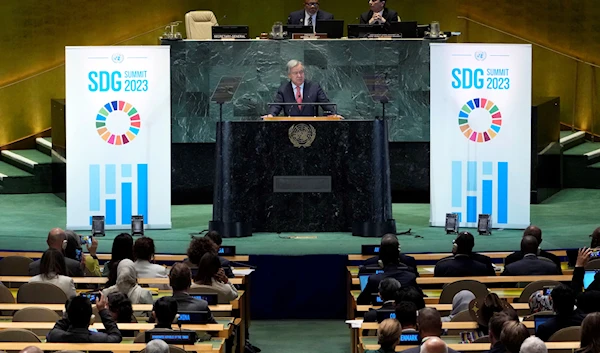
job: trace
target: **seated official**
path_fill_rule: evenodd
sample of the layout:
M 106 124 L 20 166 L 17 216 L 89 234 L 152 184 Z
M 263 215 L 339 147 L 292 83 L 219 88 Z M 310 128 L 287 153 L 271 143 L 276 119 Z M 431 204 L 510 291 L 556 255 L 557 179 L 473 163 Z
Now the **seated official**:
M 76 296 L 76 291 L 73 279 L 70 277 L 66 276 L 67 270 L 64 256 L 61 252 L 53 248 L 49 248 L 43 254 L 41 260 L 40 271 L 41 273 L 29 279 L 29 283 L 41 282 L 55 285 L 61 289 L 66 295 L 69 298 Z
M 398 321 L 394 319 L 384 319 L 379 325 L 377 330 L 378 344 L 380 345 L 380 349 L 376 351 L 372 350 L 365 351 L 365 353 L 391 353 L 395 352 L 395 347 L 399 344 L 400 336 L 402 331 L 402 327 Z
M 133 314 L 132 304 L 127 295 L 119 292 L 114 292 L 107 295 L 108 301 L 108 308 L 112 318 L 115 322 L 120 323 L 138 323 Z M 122 337 L 134 337 L 137 335 L 137 331 L 133 330 L 120 330 Z
M 133 253 L 135 260 L 134 265 L 138 278 L 168 278 L 167 269 L 163 266 L 153 263 L 155 252 L 155 247 L 153 239 L 145 236 L 137 239 L 133 246 Z M 156 287 L 160 289 L 168 289 L 168 285 L 162 284 L 151 284 L 150 287 Z
M 64 256 L 64 251 L 67 246 L 67 237 L 65 231 L 59 228 L 54 228 L 48 233 L 47 240 L 47 244 L 49 249 L 51 248 L 60 251 Z M 69 258 L 65 258 L 66 267 L 66 271 L 65 275 L 72 277 L 83 277 L 84 275 L 83 269 L 80 262 Z M 36 260 L 29 264 L 29 276 L 35 276 L 40 274 L 41 259 Z
M 442 322 L 450 322 L 454 316 L 465 310 L 468 310 L 469 304 L 474 298 L 475 300 L 475 295 L 471 291 L 467 290 L 463 290 L 455 294 L 452 301 L 452 309 L 450 315 L 442 318 Z
M 86 256 L 83 252 L 80 236 L 73 231 L 68 230 L 65 231 L 67 242 L 65 250 L 64 249 L 65 260 L 70 259 L 80 262 L 84 265 L 85 272 L 84 276 L 93 276 L 100 277 L 102 273 L 97 255 L 98 241 L 96 237 L 92 237 L 91 245 L 86 243 L 86 246 L 90 256 Z
M 523 341 L 519 353 L 548 353 L 548 350 L 544 342 L 537 337 L 533 336 L 530 336 Z
M 572 326 L 580 326 L 586 315 L 579 309 L 575 309 L 576 300 L 574 291 L 570 288 L 562 284 L 552 289 L 551 295 L 553 306 L 556 316 L 548 320 L 539 326 L 536 335 L 537 336 L 544 341 L 548 341 L 551 336 L 560 329 Z
M 384 278 L 393 278 L 400 282 L 402 287 L 413 287 L 419 292 L 422 297 L 423 293 L 416 281 L 416 276 L 408 267 L 399 265 L 399 252 L 398 248 L 387 248 L 380 249 L 380 257 L 383 267 L 383 273 L 374 274 L 369 277 L 366 286 L 357 299 L 357 304 L 362 305 L 368 304 L 372 302 L 372 294 L 378 292 L 379 284 Z
M 441 338 L 433 337 L 422 343 L 420 350 L 421 353 L 449 353 L 449 349 L 446 344 Z
M 207 323 L 216 323 L 210 310 L 208 304 L 205 300 L 197 299 L 189 295 L 188 293 L 191 286 L 191 271 L 189 267 L 183 263 L 175 263 L 172 267 L 169 274 L 169 282 L 173 290 L 172 298 L 177 302 L 179 311 L 204 311 L 208 312 L 208 318 Z
M 420 310 L 426 307 L 424 298 L 423 293 L 421 290 L 411 286 L 407 286 L 405 287 L 401 287 L 399 291 L 398 290 L 398 295 L 396 300 L 396 304 L 404 302 L 410 302 L 415 305 L 417 310 Z
M 200 260 L 198 266 L 198 270 L 191 288 L 196 289 L 208 289 L 207 293 L 217 293 L 219 303 L 227 303 L 238 298 L 238 292 L 234 285 L 230 283 L 228 278 L 221 267 L 218 257 L 212 253 L 205 253 Z
M 305 70 L 302 62 L 295 60 L 290 60 L 287 64 L 287 71 L 290 81 L 281 85 L 275 97 L 274 103 L 298 103 L 298 105 L 270 105 L 269 112 L 265 117 L 272 117 L 277 115 L 283 110 L 285 116 L 317 116 L 318 108 L 316 105 L 301 105 L 301 103 L 329 103 L 327 96 L 319 84 L 311 81 L 305 80 Z M 323 115 L 330 115 L 336 113 L 336 109 L 334 105 L 321 104 Z
M 581 349 L 576 352 L 583 353 L 598 353 L 600 346 L 600 338 L 598 334 L 600 330 L 600 313 L 596 312 L 588 315 L 583 321 L 581 327 L 581 332 L 580 345 Z
M 117 343 L 121 342 L 122 338 L 121 334 L 107 307 L 108 303 L 107 298 L 102 294 L 96 304 L 97 308 L 106 332 L 96 332 L 88 329 L 92 313 L 92 307 L 89 299 L 81 296 L 77 296 L 66 302 L 66 315 L 56 323 L 52 330 L 47 335 L 47 342 L 80 343 Z
M 333 20 L 334 16 L 330 13 L 320 10 L 319 5 L 319 0 L 304 0 L 304 9 L 302 10 L 295 11 L 289 14 L 287 21 L 287 24 L 292 25 L 297 25 L 312 26 L 314 32 L 316 25 L 317 21 L 326 20 Z
M 160 297 L 153 305 L 152 313 L 153 321 L 156 323 L 154 328 L 147 332 L 160 331 L 192 332 L 191 330 L 181 329 L 173 330 L 172 326 L 176 321 L 178 310 L 178 303 L 171 297 Z M 145 342 L 145 332 L 142 332 L 136 337 L 135 342 Z
M 560 271 L 560 274 L 562 274 L 561 263 L 560 258 L 554 254 L 543 250 L 539 247 L 539 251 L 535 254 L 539 257 L 547 258 L 556 264 Z M 539 246 L 542 242 L 542 231 L 539 227 L 535 226 L 528 226 L 524 231 L 523 236 L 532 236 L 536 238 Z M 506 257 L 504 262 L 506 266 L 519 260 L 523 259 L 524 255 L 522 251 L 518 251 L 511 254 Z
M 393 10 L 386 8 L 386 0 L 370 0 L 369 2 L 370 10 L 360 15 L 360 24 L 368 24 L 373 25 L 390 23 L 397 22 L 400 20 L 397 12 Z
M 507 353 L 519 353 L 522 345 L 525 340 L 530 337 L 529 331 L 524 324 L 518 321 L 510 321 L 505 323 L 500 336 L 500 340 L 505 347 Z
M 574 292 L 577 293 L 577 307 L 585 313 L 600 312 L 600 272 L 595 274 L 594 279 L 583 292 L 585 271 L 585 267 L 590 260 L 591 249 L 587 248 L 579 249 L 578 255 L 571 282 L 571 287 Z
M 106 296 L 114 292 L 120 292 L 126 294 L 133 304 L 153 304 L 152 294 L 149 290 L 145 289 L 138 285 L 137 280 L 137 273 L 135 269 L 134 264 L 130 259 L 123 259 L 118 264 L 116 269 L 117 275 L 116 284 L 103 290 L 102 294 Z
M 467 340 L 471 343 L 479 337 L 484 336 L 489 334 L 489 323 L 494 314 L 498 312 L 504 312 L 514 320 L 518 320 L 518 316 L 516 312 L 508 302 L 506 299 L 500 297 L 495 293 L 490 292 L 484 296 L 474 299 L 469 305 L 469 310 L 471 317 L 475 318 L 478 325 L 477 329 L 473 331 L 467 336 Z
M 162 340 L 158 339 L 154 339 L 147 343 L 145 350 L 146 353 L 169 353 L 170 349 L 168 344 Z
M 394 310 L 396 305 L 396 299 L 401 286 L 400 282 L 393 278 L 384 278 L 379 284 L 379 296 L 383 302 L 381 308 L 377 309 L 371 309 L 365 313 L 364 318 L 364 322 L 377 322 L 377 312 L 383 310 L 385 311 L 390 310 Z
M 442 324 L 441 317 L 438 311 L 434 308 L 427 307 L 419 310 L 417 318 L 417 326 L 419 334 L 421 338 L 421 345 L 430 340 L 431 339 L 439 339 L 442 333 Z M 409 353 L 418 353 L 421 351 L 421 347 L 415 347 L 402 351 Z M 456 351 L 448 347 L 448 353 L 456 353 Z
M 398 248 L 400 253 L 399 256 L 399 261 L 400 265 L 405 265 L 412 269 L 416 276 L 419 276 L 417 269 L 417 265 L 414 257 L 403 254 L 400 252 L 401 250 L 400 244 L 396 235 L 389 233 L 391 234 L 386 234 L 382 237 L 380 245 L 380 250 L 385 247 L 391 247 Z M 377 266 L 380 260 L 379 256 L 375 256 L 365 260 L 359 269 L 359 274 L 364 273 L 367 269 L 367 267 L 373 266 Z
M 113 241 L 111 252 L 111 259 L 104 264 L 102 275 L 104 277 L 108 277 L 109 279 L 106 286 L 113 286 L 116 282 L 116 275 L 115 273 L 119 262 L 124 259 L 129 259 L 133 261 L 134 258 L 133 253 L 133 239 L 131 235 L 127 233 L 121 233 L 117 235 Z
M 488 334 L 491 345 L 490 353 L 506 353 L 506 348 L 500 340 L 501 335 L 503 326 L 506 322 L 513 321 L 513 318 L 508 312 L 503 311 L 494 313 L 489 321 L 488 328 Z
M 235 277 L 232 270 L 231 264 L 229 260 L 223 257 L 219 256 L 219 260 L 221 264 L 221 266 L 224 270 L 228 278 L 233 278 Z M 210 231 L 206 233 L 205 238 L 207 238 L 211 240 L 216 244 L 217 248 L 217 253 L 222 244 L 222 238 L 220 234 L 216 231 Z
M 395 311 L 396 318 L 400 323 L 402 327 L 402 333 L 407 334 L 418 333 L 417 328 L 417 309 L 414 303 L 410 302 L 401 302 L 396 305 Z
M 527 275 L 531 276 L 536 275 L 558 275 L 561 273 L 558 266 L 549 259 L 540 257 L 537 256 L 538 248 L 538 242 L 535 237 L 527 235 L 522 238 L 521 243 L 521 252 L 525 256 L 520 260 L 516 261 L 506 266 L 502 274 L 504 276 L 523 276 Z
M 455 277 L 478 276 L 484 276 L 495 275 L 484 263 L 477 261 L 472 258 L 472 250 L 474 246 L 474 239 L 473 235 L 467 232 L 461 232 L 455 240 L 454 239 L 452 250 L 453 256 L 442 259 L 438 261 L 434 269 L 434 277 Z

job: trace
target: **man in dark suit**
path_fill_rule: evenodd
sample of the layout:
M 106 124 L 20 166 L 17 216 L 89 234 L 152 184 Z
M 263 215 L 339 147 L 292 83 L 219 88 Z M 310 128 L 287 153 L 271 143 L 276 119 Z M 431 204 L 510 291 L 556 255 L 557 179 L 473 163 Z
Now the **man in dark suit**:
M 364 318 L 364 322 L 377 322 L 377 312 L 382 310 L 386 311 L 395 309 L 395 303 L 397 296 L 399 289 L 400 291 L 401 286 L 400 282 L 393 278 L 384 278 L 379 284 L 379 296 L 383 302 L 381 308 L 377 309 L 371 309 L 365 313 Z
M 357 304 L 362 305 L 368 304 L 372 302 L 372 294 L 378 292 L 379 284 L 384 278 L 393 278 L 400 282 L 402 287 L 414 287 L 422 296 L 422 291 L 416 281 L 416 276 L 408 267 L 399 265 L 399 251 L 397 247 L 388 247 L 380 249 L 380 257 L 383 267 L 383 273 L 371 275 L 368 279 L 367 284 L 357 299 Z
M 49 248 L 53 248 L 59 250 L 64 256 L 64 251 L 67 245 L 67 239 L 65 231 L 59 228 L 54 228 L 48 233 L 47 242 Z M 84 277 L 83 268 L 81 262 L 72 259 L 65 256 L 65 261 L 67 269 L 67 275 L 70 277 Z M 40 274 L 40 268 L 41 260 L 39 259 L 29 264 L 29 276 L 35 276 Z
M 461 232 L 454 241 L 452 251 L 454 255 L 450 257 L 445 258 L 438 261 L 434 269 L 434 277 L 454 277 L 477 276 L 495 275 L 495 273 L 491 273 L 486 265 L 473 259 L 471 256 L 474 245 L 474 238 L 472 234 L 468 232 Z
M 265 117 L 272 117 L 278 115 L 283 107 L 284 115 L 289 116 L 317 116 L 318 109 L 316 105 L 307 105 L 303 106 L 302 103 L 328 103 L 330 102 L 322 88 L 318 83 L 305 80 L 305 72 L 302 62 L 295 60 L 290 60 L 287 64 L 287 71 L 290 82 L 283 83 L 279 88 L 275 98 L 275 103 L 292 103 L 297 102 L 298 104 L 282 106 L 280 105 L 272 105 L 269 109 L 269 114 Z M 321 105 L 324 115 L 336 114 L 335 106 L 324 104 Z
M 290 13 L 288 17 L 287 24 L 294 25 L 299 25 L 312 26 L 314 31 L 317 21 L 328 20 L 333 20 L 334 18 L 333 14 L 320 10 L 319 5 L 319 0 L 304 0 L 304 9 L 300 10 Z
M 399 261 L 400 265 L 405 265 L 413 270 L 413 271 L 418 278 L 418 274 L 416 260 L 411 256 L 405 255 L 401 253 L 401 248 L 398 240 L 395 234 L 386 234 L 382 237 L 380 245 L 380 251 L 385 247 L 397 248 L 400 252 L 399 256 Z M 359 269 L 359 274 L 366 272 L 367 267 L 378 266 L 379 262 L 379 256 L 375 256 L 365 260 Z
M 386 0 L 370 0 L 369 2 L 370 10 L 361 14 L 360 17 L 360 23 L 373 25 L 380 24 L 385 24 L 395 22 L 399 22 L 399 17 L 397 12 L 393 10 L 389 9 L 385 7 Z
M 532 225 L 526 228 L 522 236 L 527 236 L 527 235 L 535 237 L 538 241 L 538 245 L 541 245 L 542 241 L 542 232 L 540 228 Z M 562 275 L 561 262 L 559 257 L 538 247 L 539 251 L 537 252 L 537 256 L 549 259 L 556 264 L 560 271 Z M 517 251 L 507 256 L 504 262 L 506 266 L 519 260 L 523 259 L 524 255 L 521 251 Z
M 521 245 L 521 253 L 525 255 L 523 258 L 506 266 L 502 274 L 503 276 L 547 275 L 559 275 L 560 271 L 557 265 L 550 260 L 546 258 L 539 257 L 536 255 L 538 250 L 538 243 L 535 237 L 526 235 L 522 238 Z
M 428 340 L 432 338 L 439 338 L 442 333 L 442 324 L 441 317 L 438 311 L 434 308 L 427 307 L 420 310 L 417 317 L 417 325 L 419 334 L 421 338 L 421 345 Z M 418 353 L 421 351 L 421 347 L 414 347 L 401 352 L 410 353 Z M 456 351 L 448 347 L 448 353 L 456 353 Z
M 567 286 L 562 284 L 552 289 L 552 291 L 550 295 L 553 303 L 553 308 L 556 313 L 555 317 L 548 320 L 539 326 L 536 336 L 544 341 L 548 341 L 551 336 L 560 329 L 572 326 L 580 326 L 586 315 L 579 309 L 574 309 L 575 303 L 576 303 L 575 292 Z
M 183 263 L 175 263 L 172 267 L 169 274 L 169 283 L 173 290 L 172 298 L 177 302 L 178 307 L 178 311 L 205 311 L 208 313 L 207 318 L 208 318 L 207 323 L 216 323 L 216 322 L 211 312 L 207 302 L 204 300 L 194 298 L 188 294 L 191 284 L 191 272 L 190 267 Z

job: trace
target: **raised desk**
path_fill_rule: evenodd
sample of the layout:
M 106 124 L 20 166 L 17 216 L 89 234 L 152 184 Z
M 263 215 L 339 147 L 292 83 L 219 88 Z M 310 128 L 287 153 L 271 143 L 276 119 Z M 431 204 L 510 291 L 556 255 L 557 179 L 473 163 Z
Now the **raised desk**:
M 146 348 L 146 343 L 133 343 L 133 340 L 124 339 L 121 343 L 42 343 L 20 342 L 0 342 L 0 350 L 9 351 L 19 351 L 29 346 L 34 345 L 40 349 L 47 352 L 52 351 L 105 351 L 117 353 L 123 353 L 138 352 Z M 192 345 L 173 345 L 189 352 L 201 352 L 224 353 L 225 349 L 224 339 L 219 338 L 215 338 L 209 341 Z
M 32 259 L 40 259 L 44 252 L 30 251 L 0 251 L 0 258 L 11 256 L 21 256 L 28 257 Z M 155 262 L 160 263 L 179 262 L 183 261 L 187 259 L 187 255 L 183 254 L 155 254 Z M 238 262 L 249 262 L 249 255 L 237 255 L 235 256 L 224 256 L 227 260 Z M 100 260 L 105 261 L 109 261 L 111 258 L 111 254 L 103 253 L 96 254 Z
M 490 350 L 490 343 L 472 343 L 468 344 L 450 343 L 455 341 L 454 339 L 450 339 L 448 343 L 448 347 L 460 352 L 482 352 Z M 580 346 L 579 342 L 546 342 L 545 344 L 549 351 L 562 350 L 571 350 L 578 349 Z M 366 350 L 378 350 L 380 347 L 377 342 L 377 338 L 371 337 L 363 337 L 360 341 L 358 352 L 362 353 Z M 400 352 L 409 348 L 416 347 L 414 346 L 397 346 L 395 350 L 396 352 Z M 441 338 L 446 342 L 446 337 L 444 336 Z

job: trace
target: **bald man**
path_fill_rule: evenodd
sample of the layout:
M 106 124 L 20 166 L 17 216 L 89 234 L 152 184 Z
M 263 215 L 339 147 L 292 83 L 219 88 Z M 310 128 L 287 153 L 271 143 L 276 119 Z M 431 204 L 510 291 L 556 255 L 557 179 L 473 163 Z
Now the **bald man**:
M 48 233 L 47 242 L 48 248 L 52 248 L 60 251 L 64 254 L 64 250 L 67 244 L 66 235 L 65 231 L 60 228 L 54 228 Z M 67 270 L 67 275 L 70 277 L 83 277 L 84 275 L 82 265 L 81 263 L 75 260 L 65 257 L 65 261 Z M 29 276 L 35 276 L 40 274 L 40 268 L 41 258 L 29 264 Z
M 43 353 L 43 351 L 37 347 L 33 346 L 29 346 L 18 352 L 21 353 Z
M 501 275 L 508 276 L 526 276 L 549 275 L 557 275 L 561 274 L 559 267 L 549 259 L 537 256 L 538 246 L 539 245 L 537 239 L 533 236 L 527 235 L 522 238 L 521 245 L 521 253 L 524 254 L 523 259 L 517 261 L 505 266 L 504 272 Z
M 439 338 L 437 337 L 432 337 L 424 342 L 421 346 L 420 351 L 422 353 L 448 353 L 448 348 L 445 342 Z
M 542 231 L 538 226 L 531 225 L 524 230 L 523 236 L 532 236 L 536 238 L 538 242 L 538 246 L 539 250 L 537 256 L 549 259 L 557 265 L 560 271 L 560 274 L 562 274 L 561 266 L 561 262 L 559 257 L 549 252 L 545 251 L 540 248 L 542 241 Z M 523 259 L 524 255 L 522 251 L 516 251 L 505 258 L 505 266 L 508 266 L 510 264 Z

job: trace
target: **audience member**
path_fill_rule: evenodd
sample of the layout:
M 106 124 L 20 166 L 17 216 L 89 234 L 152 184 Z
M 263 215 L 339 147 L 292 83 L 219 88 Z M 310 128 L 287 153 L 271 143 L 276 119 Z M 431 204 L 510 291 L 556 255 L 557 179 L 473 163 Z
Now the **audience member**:
M 365 313 L 364 318 L 364 322 L 377 322 L 377 312 L 381 310 L 385 311 L 394 310 L 396 305 L 396 300 L 398 296 L 398 291 L 400 290 L 401 286 L 400 282 L 393 278 L 384 278 L 379 284 L 379 288 L 378 290 L 379 296 L 383 302 L 381 308 L 377 309 L 371 309 Z
M 38 347 L 32 346 L 28 346 L 21 350 L 19 353 L 44 353 L 43 350 L 39 349 Z
M 398 249 L 399 257 L 399 265 L 409 267 L 413 273 L 418 276 L 417 266 L 415 258 L 401 253 L 401 248 L 400 244 L 396 235 L 390 233 L 383 236 L 381 240 L 380 246 L 380 250 L 388 247 Z M 362 264 L 359 269 L 359 273 L 363 273 L 370 267 L 378 266 L 380 259 L 378 255 L 365 260 Z
M 224 270 L 228 278 L 233 278 L 234 276 L 230 261 L 227 259 L 223 257 L 219 256 L 219 261 L 221 262 L 221 266 Z M 210 231 L 206 233 L 205 237 L 210 239 L 211 240 L 217 245 L 217 249 L 220 249 L 220 248 L 222 244 L 222 238 L 220 234 L 216 231 Z M 218 254 L 218 250 L 217 251 Z
M 478 276 L 495 275 L 493 268 L 490 270 L 487 265 L 472 258 L 473 253 L 472 250 L 474 246 L 474 238 L 472 234 L 467 232 L 461 232 L 455 240 L 454 239 L 452 250 L 453 256 L 439 260 L 435 266 L 434 271 L 434 277 L 457 277 Z
M 120 323 L 137 323 L 133 313 L 132 304 L 127 295 L 119 292 L 114 292 L 107 295 L 108 301 L 108 308 L 112 318 L 115 322 Z M 120 329 L 121 335 L 124 337 L 134 337 L 138 334 L 136 330 L 124 330 Z
M 452 305 L 452 309 L 450 315 L 442 318 L 442 322 L 447 322 L 451 321 L 454 316 L 463 311 L 469 309 L 469 304 L 474 298 L 475 300 L 475 295 L 471 291 L 467 290 L 462 290 L 457 293 L 453 298 Z
M 417 310 L 415 304 L 411 302 L 401 302 L 397 304 L 395 310 L 396 318 L 401 324 L 403 333 L 417 333 Z
M 600 248 L 600 227 L 599 227 L 595 229 L 590 236 L 591 237 L 591 241 L 590 248 L 594 249 L 595 248 Z
M 170 352 L 169 345 L 165 342 L 162 340 L 156 339 L 149 342 L 148 342 L 145 349 L 146 353 L 168 353 Z
M 484 335 L 488 335 L 488 324 L 494 313 L 504 311 L 510 316 L 518 320 L 518 315 L 506 300 L 499 298 L 497 294 L 493 293 L 488 293 L 486 296 L 477 298 L 469 303 L 469 308 L 470 314 L 478 322 L 478 332 Z
M 581 327 L 581 332 L 580 349 L 578 353 L 600 353 L 600 336 L 598 333 L 600 330 L 600 313 L 596 312 L 588 315 L 583 321 Z
M 426 307 L 418 311 L 417 320 L 417 327 L 422 344 L 432 338 L 439 338 L 442 333 L 442 324 L 441 317 L 438 311 L 434 308 Z M 405 353 L 419 353 L 421 348 L 415 347 L 402 351 Z M 456 353 L 456 351 L 452 349 L 448 348 L 448 353 Z
M 360 17 L 360 24 L 381 25 L 389 25 L 389 23 L 399 22 L 399 17 L 397 12 L 386 7 L 386 0 L 370 0 L 369 3 L 370 10 L 361 14 Z
M 47 342 L 82 343 L 121 343 L 122 337 L 117 325 L 112 318 L 110 313 L 107 309 L 107 298 L 102 294 L 100 300 L 95 303 L 105 329 L 106 333 L 90 331 L 88 328 L 92 314 L 92 307 L 89 299 L 81 296 L 77 296 L 66 302 L 66 315 L 56 323 L 52 330 L 47 334 Z
M 575 298 L 575 294 L 571 288 L 562 284 L 553 288 L 551 295 L 554 311 L 556 312 L 556 316 L 541 324 L 538 329 L 536 335 L 544 341 L 547 341 L 554 333 L 563 328 L 571 326 L 580 326 L 586 315 L 579 309 L 575 309 L 576 300 Z
M 112 285 L 115 284 L 116 277 L 114 276 L 110 276 L 110 272 L 117 267 L 119 262 L 124 259 L 133 260 L 133 239 L 131 235 L 127 233 L 121 233 L 115 237 L 112 246 L 111 255 L 111 259 L 105 263 L 103 269 L 102 276 L 109 277 L 108 285 Z
M 127 295 L 132 304 L 153 304 L 152 295 L 150 291 L 139 286 L 137 282 L 137 274 L 133 262 L 129 259 L 123 259 L 118 263 L 116 271 L 117 275 L 116 284 L 107 288 L 102 291 L 102 295 L 106 296 L 114 292 L 119 292 Z
M 85 270 L 85 275 L 100 277 L 102 273 L 100 269 L 99 263 L 97 255 L 98 241 L 95 237 L 90 237 L 92 241 L 91 245 L 86 244 L 90 256 L 85 256 L 83 252 L 80 236 L 74 232 L 66 229 L 65 234 L 66 234 L 67 244 L 64 253 L 65 257 L 80 262 Z
M 207 253 L 211 253 L 217 256 L 218 254 L 218 247 L 210 238 L 206 237 L 197 237 L 192 239 L 189 245 L 187 252 L 188 259 L 190 267 L 197 267 L 202 257 Z
M 401 287 L 398 292 L 398 295 L 396 301 L 397 304 L 401 302 L 412 302 L 416 307 L 417 311 L 426 307 L 425 302 L 422 291 L 418 290 L 411 286 L 406 287 Z
M 319 5 L 319 0 L 304 0 L 304 9 L 296 11 L 290 13 L 287 20 L 287 24 L 309 26 L 313 27 L 313 32 L 315 28 L 317 21 L 328 20 L 333 20 L 334 18 L 333 14 L 320 10 Z
M 210 292 L 217 293 L 220 303 L 226 303 L 236 299 L 238 295 L 237 290 L 229 281 L 222 268 L 218 258 L 214 253 L 208 252 L 203 255 L 198 265 L 198 271 L 190 288 L 202 288 L 209 289 Z
M 152 315 L 154 319 L 155 325 L 155 329 L 172 329 L 172 326 L 177 316 L 178 310 L 178 305 L 176 301 L 171 297 L 161 297 L 153 304 Z
M 562 273 L 559 267 L 549 259 L 537 256 L 538 249 L 538 241 L 534 236 L 526 235 L 521 239 L 521 253 L 523 254 L 523 258 L 507 265 L 506 265 L 502 275 L 507 276 L 519 276 L 552 275 L 558 275 Z
M 590 259 L 591 249 L 585 248 L 579 249 L 579 250 L 577 259 L 573 273 L 571 284 L 571 287 L 576 294 L 577 292 L 577 305 L 580 310 L 585 313 L 600 312 L 600 273 L 596 273 L 593 280 L 582 293 L 585 271 L 585 267 Z
M 135 260 L 134 265 L 138 278 L 167 278 L 168 276 L 166 267 L 157 264 L 151 263 L 154 259 L 155 251 L 155 246 L 152 238 L 143 236 L 137 239 L 133 246 L 133 253 Z M 164 284 L 153 284 L 150 286 L 162 289 L 169 289 L 168 285 Z
M 41 273 L 29 279 L 29 283 L 39 282 L 50 283 L 57 286 L 66 294 L 68 299 L 76 295 L 76 291 L 73 279 L 66 275 L 67 271 L 66 268 L 65 259 L 63 255 L 60 251 L 53 248 L 49 248 L 43 254 L 41 260 L 40 271 Z
M 194 298 L 188 294 L 191 286 L 191 271 L 189 267 L 183 263 L 175 263 L 171 268 L 169 275 L 169 281 L 173 291 L 172 298 L 177 302 L 179 311 L 204 311 L 208 312 L 208 323 L 216 323 L 215 319 L 214 319 L 207 302 L 204 300 Z
M 530 336 L 529 332 L 525 325 L 517 321 L 511 321 L 504 323 L 502 331 L 500 336 L 500 340 L 505 347 L 507 353 L 519 353 L 521 346 L 526 339 Z
M 543 250 L 539 247 L 542 242 L 542 232 L 540 228 L 534 225 L 527 227 L 524 231 L 523 236 L 534 236 L 537 240 L 539 252 L 535 252 L 537 256 L 549 259 L 559 268 L 561 275 L 562 273 L 561 266 L 561 262 L 559 257 L 549 252 Z M 511 264 L 522 259 L 525 255 L 522 251 L 518 251 L 513 253 L 506 257 L 504 262 L 506 267 Z
M 380 260 L 383 267 L 383 273 L 375 274 L 369 276 L 366 286 L 357 299 L 357 303 L 360 305 L 368 304 L 372 302 L 372 293 L 377 293 L 377 290 L 381 281 L 386 278 L 393 278 L 400 282 L 402 287 L 413 287 L 423 295 L 421 290 L 416 281 L 416 276 L 408 267 L 399 265 L 399 249 L 396 247 L 382 247 L 380 250 Z
M 513 316 L 506 311 L 494 313 L 489 321 L 488 328 L 488 332 L 489 338 L 491 345 L 491 350 L 487 353 L 506 353 L 506 348 L 500 340 L 501 335 L 503 327 L 506 322 L 515 320 Z M 518 316 L 517 319 L 518 322 Z
M 64 251 L 67 245 L 67 243 L 65 231 L 59 228 L 54 228 L 48 233 L 47 242 L 48 248 L 56 249 L 64 255 Z M 81 277 L 84 275 L 81 263 L 75 260 L 69 258 L 65 258 L 66 270 L 66 275 L 73 277 Z M 41 260 L 36 260 L 29 264 L 29 276 L 35 276 L 40 274 L 40 268 Z
M 552 311 L 553 309 L 551 297 L 549 295 L 545 295 L 543 290 L 539 290 L 531 294 L 528 301 L 530 309 L 530 314 L 533 314 L 544 311 Z
M 378 344 L 380 345 L 380 349 L 376 351 L 366 351 L 366 353 L 395 353 L 395 348 L 399 343 L 400 336 L 402 331 L 402 327 L 398 321 L 394 319 L 387 319 L 382 321 L 379 325 L 377 332 L 378 340 Z
M 548 353 L 547 347 L 546 346 L 544 342 L 537 337 L 533 336 L 529 336 L 522 344 L 519 353 Z
M 436 337 L 434 337 L 427 340 L 421 345 L 420 350 L 421 353 L 447 353 L 449 350 L 446 343 L 441 339 Z

